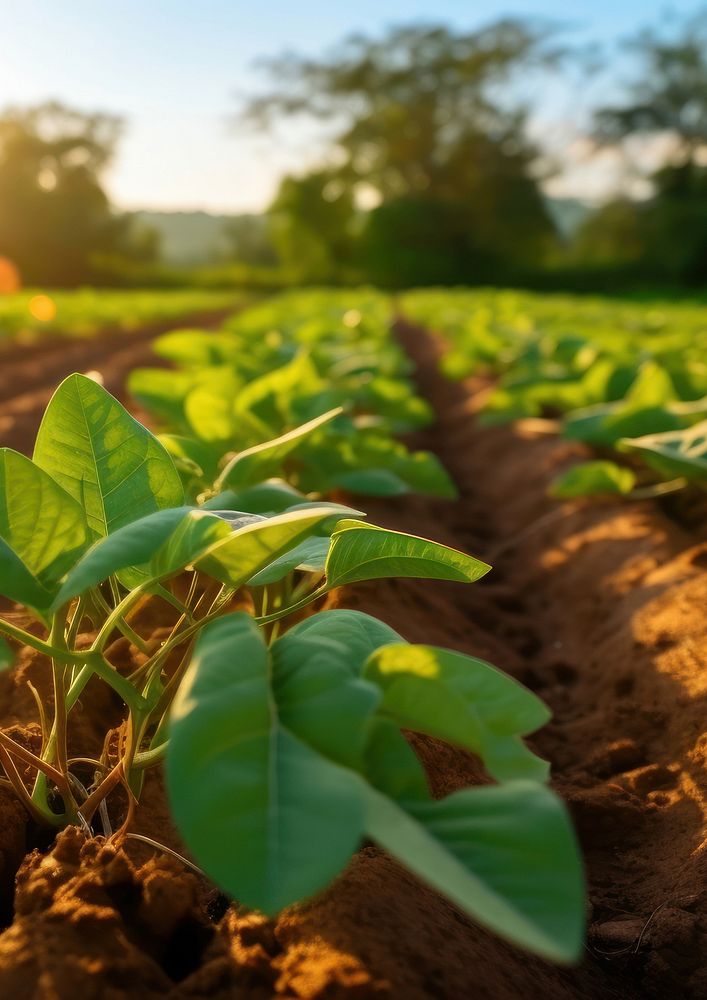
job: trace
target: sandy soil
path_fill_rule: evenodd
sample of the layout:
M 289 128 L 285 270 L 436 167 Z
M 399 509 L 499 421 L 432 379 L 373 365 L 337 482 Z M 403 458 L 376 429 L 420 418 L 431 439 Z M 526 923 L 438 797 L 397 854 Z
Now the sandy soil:
M 537 691 L 553 707 L 554 721 L 535 739 L 538 750 L 553 761 L 554 785 L 570 804 L 585 850 L 590 900 L 586 958 L 577 969 L 558 969 L 507 946 L 483 931 L 375 847 L 365 847 L 327 893 L 271 922 L 235 907 L 177 863 L 133 842 L 124 853 L 70 830 L 48 851 L 15 802 L 0 792 L 0 889 L 7 928 L 0 936 L 0 997 L 117 997 L 380 998 L 507 1000 L 637 1000 L 644 997 L 696 1000 L 707 996 L 707 897 L 704 883 L 707 603 L 707 543 L 703 525 L 682 526 L 654 504 L 557 504 L 545 498 L 548 481 L 576 454 L 575 446 L 537 434 L 531 425 L 481 430 L 473 423 L 483 385 L 451 385 L 435 373 L 436 341 L 418 329 L 400 327 L 400 337 L 420 366 L 420 389 L 438 409 L 438 424 L 414 442 L 436 450 L 460 484 L 460 499 L 452 503 L 413 498 L 366 502 L 372 519 L 462 547 L 494 563 L 493 574 L 471 587 L 408 580 L 361 585 L 336 595 L 338 603 L 375 613 L 411 639 L 457 648 L 487 658 Z M 19 739 L 36 740 L 35 706 L 22 683 L 27 676 L 48 693 L 47 665 L 28 652 L 12 676 L 0 678 L 0 719 Z M 414 741 L 439 794 L 478 779 L 478 766 L 471 756 L 428 740 Z M 158 776 L 148 783 L 136 828 L 177 847 Z M 112 391 L 119 390 L 123 375 L 148 352 L 148 334 L 128 359 L 119 351 L 70 358 L 76 370 L 99 367 Z M 111 694 L 88 688 L 81 718 L 81 740 L 97 739 L 98 723 L 119 711 Z M 5 443 L 23 447 L 30 424 L 7 390 L 0 412 L 16 421 L 0 432 Z M 128 667 L 137 654 L 123 640 L 118 652 Z M 58 374 L 52 368 L 37 390 L 38 400 Z M 13 902 L 13 875 L 21 861 Z

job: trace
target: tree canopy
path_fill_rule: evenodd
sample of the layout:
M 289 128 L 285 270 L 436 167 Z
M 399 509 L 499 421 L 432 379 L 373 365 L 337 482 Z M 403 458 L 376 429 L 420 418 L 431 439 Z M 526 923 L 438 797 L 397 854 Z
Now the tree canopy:
M 19 270 L 24 282 L 61 285 L 75 284 L 90 278 L 92 256 L 98 253 L 110 254 L 126 241 L 129 220 L 112 214 L 100 177 L 110 161 L 122 129 L 122 121 L 113 115 L 78 112 L 55 101 L 30 108 L 6 110 L 0 117 L 0 255 L 10 259 Z
M 459 33 L 446 26 L 412 26 L 392 28 L 379 39 L 357 33 L 322 60 L 287 54 L 263 63 L 273 86 L 250 100 L 242 113 L 248 122 L 272 129 L 281 119 L 304 115 L 322 122 L 329 130 L 330 144 L 325 158 L 327 175 L 339 178 L 355 196 L 364 190 L 383 204 L 369 219 L 370 231 L 360 247 L 363 256 L 370 247 L 379 263 L 388 254 L 385 270 L 390 283 L 406 282 L 405 273 L 424 277 L 423 258 L 432 263 L 430 235 L 440 227 L 432 242 L 443 257 L 455 259 L 456 280 L 471 279 L 501 267 L 506 276 L 536 259 L 554 232 L 531 170 L 537 154 L 526 134 L 526 109 L 515 84 L 518 72 L 552 63 L 559 56 L 545 25 L 507 19 L 473 32 Z M 396 230 L 405 241 L 406 266 L 396 275 Z M 295 225 L 290 230 L 291 239 L 311 242 L 312 234 Z M 285 206 L 280 193 L 277 210 L 281 220 Z M 419 245 L 421 255 L 416 263 L 409 258 Z M 371 276 L 381 277 L 377 263 Z M 449 219 L 457 219 L 450 231 Z

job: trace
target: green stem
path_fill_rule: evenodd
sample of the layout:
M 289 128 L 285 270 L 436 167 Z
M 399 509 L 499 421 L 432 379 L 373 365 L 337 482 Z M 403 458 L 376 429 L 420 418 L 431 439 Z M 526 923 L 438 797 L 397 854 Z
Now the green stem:
M 68 781 L 67 723 L 68 715 L 66 704 L 66 665 L 59 656 L 53 656 L 52 661 L 52 668 L 54 695 L 54 719 L 52 731 L 55 737 L 52 745 L 53 759 L 47 757 L 45 748 L 45 760 L 49 763 L 55 763 L 58 770 L 67 781 L 65 796 L 68 800 L 67 805 L 73 812 L 76 805 Z M 66 652 L 65 638 L 66 620 L 65 610 L 60 610 L 54 614 L 49 641 L 51 645 L 61 652 Z
M 158 745 L 145 751 L 135 754 L 133 764 L 133 768 L 139 770 L 143 770 L 156 765 L 164 758 L 168 745 L 168 741 L 164 741 Z
M 682 477 L 668 481 L 655 484 L 651 486 L 637 488 L 626 494 L 625 499 L 631 500 L 636 499 L 650 499 L 658 497 L 682 490 L 688 485 L 688 480 Z
M 149 649 L 144 641 L 132 628 L 124 618 L 121 618 L 116 621 L 116 627 L 122 634 L 125 637 L 143 653 L 149 656 Z M 96 601 L 106 616 L 112 615 L 112 609 L 97 589 L 95 596 Z
M 254 618 L 256 622 L 259 626 L 266 625 L 286 617 L 295 612 L 304 608 L 328 592 L 328 587 L 325 582 L 321 587 L 307 595 L 296 603 L 271 614 Z

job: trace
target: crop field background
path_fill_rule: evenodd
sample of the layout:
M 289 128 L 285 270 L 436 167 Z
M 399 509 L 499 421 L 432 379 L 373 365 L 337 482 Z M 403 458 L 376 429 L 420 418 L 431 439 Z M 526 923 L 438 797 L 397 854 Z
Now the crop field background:
M 198 14 L 179 1 L 167 13 L 128 1 L 119 11 L 35 0 L 8 22 L 7 73 L 0 75 L 0 997 L 350 1000 L 704 1000 L 707 990 L 707 14 L 704 3 L 578 3 L 573 24 L 557 0 L 506 4 L 359 4 L 356 10 L 274 4 L 243 17 L 218 0 Z M 190 51 L 188 74 L 173 53 Z

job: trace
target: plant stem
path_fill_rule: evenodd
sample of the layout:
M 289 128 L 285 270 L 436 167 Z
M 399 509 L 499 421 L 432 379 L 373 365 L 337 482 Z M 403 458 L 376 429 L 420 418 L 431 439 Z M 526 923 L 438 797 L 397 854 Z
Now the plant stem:
M 286 617 L 295 612 L 304 608 L 328 592 L 328 587 L 325 582 L 321 587 L 307 595 L 296 603 L 271 614 L 254 618 L 256 623 L 261 626 L 266 625 Z
M 66 666 L 54 656 L 52 662 L 52 668 L 54 695 L 54 707 L 55 757 L 58 770 L 66 779 L 66 790 L 73 800 L 73 795 L 66 777 L 68 769 L 67 760 L 67 718 L 65 676 Z M 53 647 L 60 650 L 65 644 L 64 636 L 65 632 L 65 615 L 60 611 L 54 615 L 49 641 Z
M 0 731 L 0 746 L 36 768 L 54 781 L 58 788 L 64 793 L 68 791 L 69 785 L 66 775 L 47 762 L 43 760 L 10 738 L 4 732 Z
M 631 500 L 636 499 L 650 499 L 658 497 L 682 490 L 688 485 L 687 479 L 681 477 L 668 481 L 655 484 L 651 486 L 641 487 L 633 490 L 625 496 L 625 499 Z
M 20 800 L 33 818 L 41 823 L 50 823 L 50 825 L 61 825 L 63 817 L 54 814 L 46 807 L 35 801 L 30 795 L 10 755 L 4 746 L 0 743 L 0 761 L 5 769 L 9 781 Z

